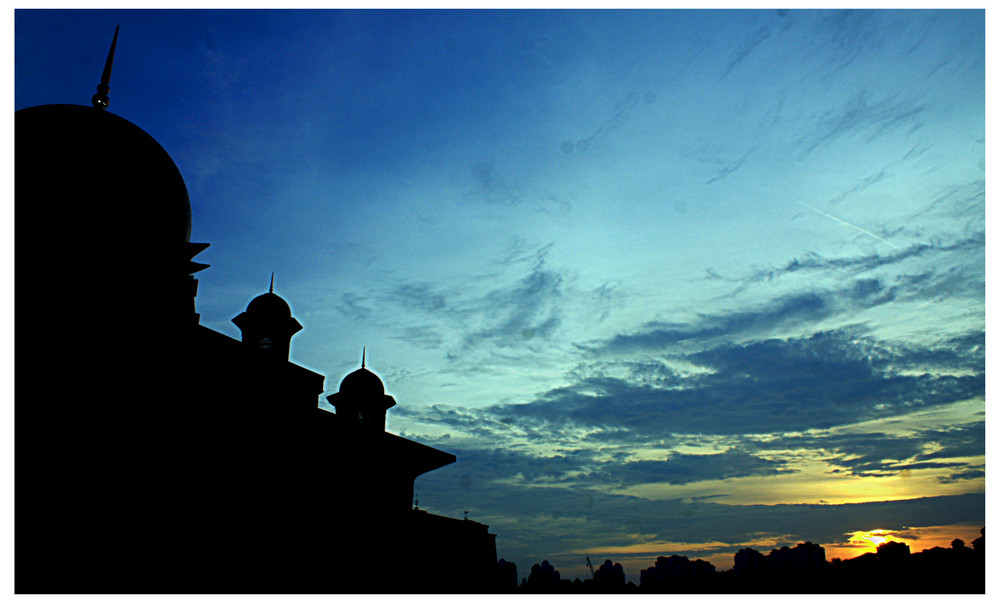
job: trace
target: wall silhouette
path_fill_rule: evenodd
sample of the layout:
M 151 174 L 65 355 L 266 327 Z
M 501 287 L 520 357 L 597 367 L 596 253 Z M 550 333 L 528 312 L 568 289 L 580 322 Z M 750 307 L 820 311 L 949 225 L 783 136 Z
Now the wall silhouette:
M 339 409 L 333 414 L 317 407 L 325 377 L 288 361 L 291 337 L 301 328 L 287 303 L 270 290 L 255 299 L 233 320 L 244 334 L 240 342 L 198 324 L 195 273 L 207 267 L 192 260 L 209 245 L 190 242 L 191 212 L 185 184 L 169 155 L 141 128 L 96 106 L 48 105 L 15 112 L 16 276 L 15 407 L 15 590 L 19 593 L 196 593 L 489 592 L 497 589 L 495 538 L 482 523 L 438 516 L 410 508 L 415 478 L 456 460 L 453 455 L 383 431 L 387 397 L 379 378 L 363 367 L 347 378 L 331 400 Z

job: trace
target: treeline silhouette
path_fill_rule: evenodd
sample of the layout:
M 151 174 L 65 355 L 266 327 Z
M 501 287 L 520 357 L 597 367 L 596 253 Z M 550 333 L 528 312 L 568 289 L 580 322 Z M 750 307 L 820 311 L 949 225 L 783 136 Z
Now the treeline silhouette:
M 516 565 L 503 559 L 498 560 L 498 590 L 507 593 L 554 594 L 773 593 L 930 593 L 985 594 L 985 527 L 979 536 L 968 546 L 960 539 L 953 540 L 950 548 L 936 547 L 912 554 L 906 543 L 890 541 L 879 545 L 876 552 L 845 560 L 835 559 L 826 561 L 824 547 L 810 542 L 772 550 L 766 555 L 749 547 L 734 554 L 734 568 L 720 572 L 709 562 L 677 555 L 657 557 L 654 565 L 640 572 L 638 585 L 627 578 L 621 564 L 607 560 L 593 572 L 593 578 L 569 580 L 561 578 L 559 571 L 546 560 L 532 566 L 529 574 L 518 583 Z

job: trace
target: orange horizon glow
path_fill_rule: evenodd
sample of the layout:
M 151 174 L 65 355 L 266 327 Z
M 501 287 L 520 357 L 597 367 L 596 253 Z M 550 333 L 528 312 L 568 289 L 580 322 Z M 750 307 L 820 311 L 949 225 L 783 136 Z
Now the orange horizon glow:
M 952 540 L 959 538 L 971 547 L 972 540 L 979 537 L 983 523 L 963 523 L 892 530 L 877 528 L 846 533 L 844 541 L 831 543 L 817 543 L 824 548 L 825 558 L 829 562 L 836 558 L 847 560 L 869 553 L 877 553 L 877 546 L 885 542 L 901 542 L 909 546 L 911 554 L 936 547 L 950 548 Z M 733 553 L 712 552 L 713 548 L 717 549 L 730 548 L 734 545 L 719 542 L 699 543 L 672 543 L 660 542 L 620 547 L 605 547 L 575 551 L 579 556 L 589 552 L 592 560 L 608 558 L 623 565 L 628 579 L 638 584 L 640 571 L 653 565 L 657 556 L 669 556 L 677 551 L 705 548 L 702 554 L 680 553 L 692 559 L 700 559 L 710 562 L 719 572 L 733 569 Z M 772 550 L 781 547 L 780 541 L 788 541 L 786 536 L 735 545 L 740 549 L 752 548 L 766 555 Z M 589 572 L 582 563 L 579 568 L 574 565 L 566 566 L 565 576 L 587 577 Z M 646 558 L 635 553 L 653 553 L 655 549 L 656 553 Z M 788 546 L 793 547 L 798 543 L 788 542 Z
M 888 542 L 901 542 L 909 546 L 911 554 L 936 547 L 950 548 L 953 540 L 957 538 L 963 540 L 967 546 L 971 546 L 971 542 L 980 536 L 980 529 L 984 526 L 979 523 L 963 523 L 957 524 L 916 528 L 905 528 L 898 530 L 888 530 L 882 529 L 860 530 L 846 534 L 847 543 L 832 543 L 824 546 L 827 560 L 830 561 L 835 558 L 850 559 L 868 553 L 876 553 L 878 545 Z

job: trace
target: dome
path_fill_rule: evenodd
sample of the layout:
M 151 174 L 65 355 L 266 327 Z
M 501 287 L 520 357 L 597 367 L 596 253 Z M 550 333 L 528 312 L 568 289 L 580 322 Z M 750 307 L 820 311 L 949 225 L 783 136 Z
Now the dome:
M 272 292 L 268 292 L 253 299 L 248 305 L 246 312 L 250 315 L 257 317 L 278 318 L 283 319 L 291 317 L 291 310 L 288 304 L 280 297 Z
M 130 254 L 155 258 L 158 253 L 175 257 L 175 250 L 190 241 L 191 209 L 188 193 L 180 172 L 166 151 L 145 131 L 123 118 L 96 108 L 76 105 L 44 105 L 15 111 L 15 179 L 19 211 L 30 211 L 32 220 L 41 221 L 63 239 L 87 241 L 111 239 L 128 246 Z M 36 213 L 30 206 L 36 203 L 39 208 Z
M 63 299 L 73 291 L 72 312 L 97 325 L 110 320 L 123 323 L 154 317 L 163 324 L 188 324 L 197 319 L 194 306 L 196 290 L 191 274 L 207 267 L 191 260 L 208 245 L 191 243 L 191 206 L 184 180 L 170 156 L 148 133 L 121 117 L 96 108 L 74 105 L 44 105 L 15 111 L 15 148 L 14 175 L 18 256 L 30 262 L 32 269 L 18 273 L 18 288 L 32 291 L 33 299 Z
M 341 383 L 339 393 L 354 397 L 360 396 L 364 397 L 383 396 L 385 392 L 383 383 L 377 375 L 363 367 L 346 376 Z
M 232 322 L 238 326 L 243 333 L 243 342 L 271 349 L 275 344 L 287 352 L 290 338 L 302 328 L 301 324 L 292 317 L 290 306 L 280 297 L 271 290 L 253 299 L 248 305 L 246 311 L 233 318 Z

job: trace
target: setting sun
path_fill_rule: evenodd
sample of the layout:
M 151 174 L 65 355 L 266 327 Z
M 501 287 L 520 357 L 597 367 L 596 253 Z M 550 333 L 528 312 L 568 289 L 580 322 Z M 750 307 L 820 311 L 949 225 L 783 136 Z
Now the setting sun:
M 878 546 L 886 542 L 894 540 L 891 535 L 891 531 L 880 529 L 868 531 L 857 531 L 850 534 L 849 543 L 854 544 L 869 545 L 876 550 Z

